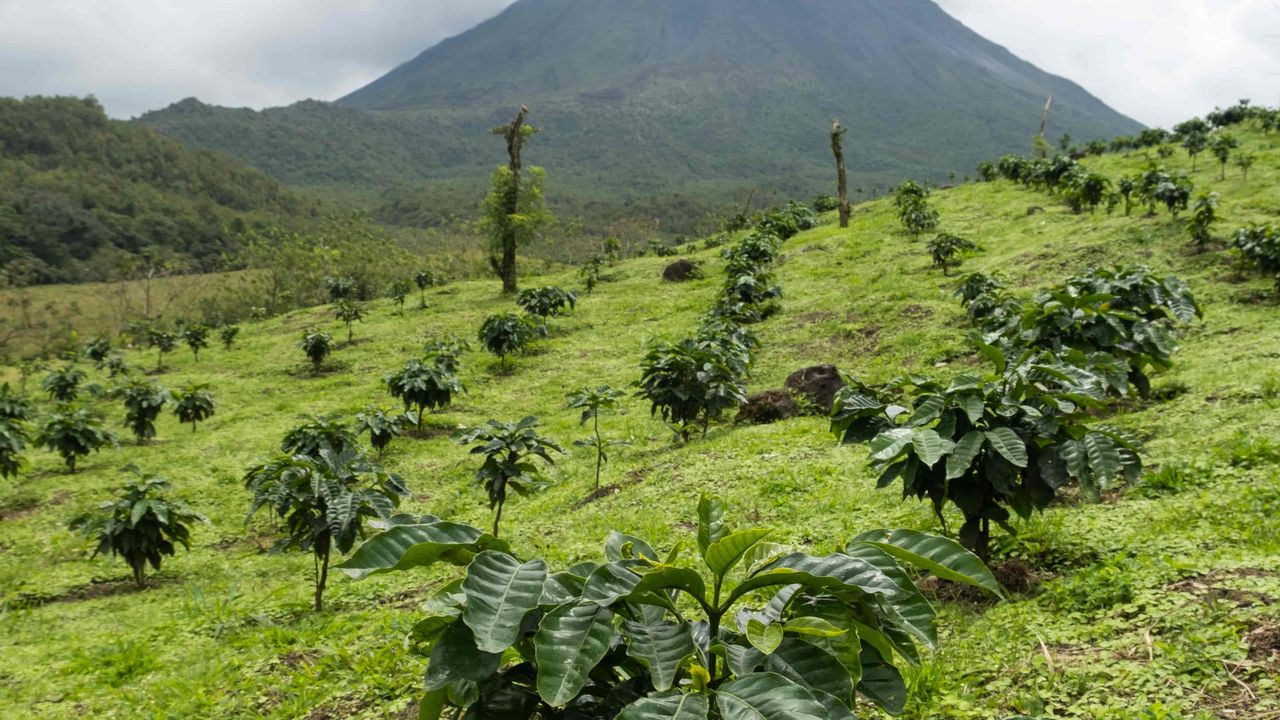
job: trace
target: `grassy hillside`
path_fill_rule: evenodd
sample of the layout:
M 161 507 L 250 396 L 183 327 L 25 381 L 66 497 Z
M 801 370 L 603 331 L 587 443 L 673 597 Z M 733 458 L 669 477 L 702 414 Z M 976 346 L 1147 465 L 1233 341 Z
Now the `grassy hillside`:
M 180 351 L 159 381 L 169 387 L 211 381 L 219 403 L 218 415 L 194 434 L 166 416 L 152 446 L 126 445 L 90 458 L 79 475 L 64 475 L 52 454 L 34 453 L 34 469 L 0 489 L 0 715 L 18 717 L 410 718 L 424 663 L 406 653 L 404 637 L 439 578 L 428 573 L 334 582 L 327 612 L 310 613 L 310 557 L 264 553 L 274 536 L 263 518 L 243 524 L 249 501 L 240 479 L 248 464 L 271 453 L 301 412 L 353 414 L 372 403 L 390 404 L 379 379 L 418 352 L 426 337 L 471 337 L 485 316 L 510 306 L 492 282 L 453 284 L 430 294 L 431 309 L 398 315 L 380 306 L 319 379 L 307 378 L 296 342 L 304 329 L 317 325 L 341 334 L 327 308 L 299 311 L 245 329 L 235 351 L 208 351 L 199 363 Z M 965 268 L 998 273 L 1024 294 L 1096 265 L 1141 262 L 1188 279 L 1205 308 L 1205 320 L 1191 327 L 1175 368 L 1157 379 L 1158 401 L 1125 403 L 1110 422 L 1147 440 L 1149 475 L 1091 505 L 1071 498 L 996 540 L 998 560 L 1025 562 L 1027 585 L 1004 603 L 941 598 L 943 645 L 907 674 L 911 697 L 905 717 L 983 719 L 1013 715 L 1090 719 L 1263 718 L 1280 717 L 1280 464 L 1280 312 L 1268 282 L 1239 274 L 1228 251 L 1193 252 L 1182 220 L 1072 213 L 1056 198 L 999 181 L 936 193 L 944 227 L 979 244 Z M 607 435 L 629 440 L 605 471 L 616 493 L 588 503 L 594 465 L 580 450 L 558 463 L 550 492 L 508 504 L 503 533 L 521 550 L 546 556 L 555 567 L 595 555 L 610 528 L 650 538 L 664 548 L 689 537 L 697 496 L 710 491 L 727 497 L 736 516 L 777 529 L 776 540 L 828 551 L 861 530 L 882 527 L 938 528 L 927 508 L 876 487 L 862 447 L 838 447 L 822 418 L 803 418 L 760 427 L 718 427 L 684 447 L 635 399 L 603 423 Z M 969 327 L 950 280 L 930 268 L 926 250 L 899 229 L 890 201 L 859 205 L 848 231 L 829 223 L 787 242 L 778 275 L 786 292 L 783 312 L 758 327 L 763 344 L 750 388 L 770 389 L 799 367 L 828 361 L 870 383 L 911 371 L 951 375 L 978 364 L 964 340 Z M 457 407 L 431 418 L 430 438 L 395 443 L 385 464 L 407 478 L 414 494 L 406 509 L 482 524 L 490 518 L 483 493 L 474 483 L 475 459 L 448 437 L 458 426 L 538 414 L 549 435 L 566 443 L 583 435 L 563 396 L 584 385 L 632 383 L 648 340 L 683 337 L 717 293 L 721 261 L 715 251 L 699 250 L 708 279 L 680 285 L 661 282 L 662 259 L 626 261 L 508 375 L 480 351 L 463 356 L 468 393 Z M 169 477 L 180 495 L 213 521 L 195 531 L 193 550 L 167 562 L 151 590 L 133 592 L 123 563 L 89 558 L 82 540 L 64 528 L 68 518 L 108 497 L 128 462 Z M 1225 182 L 1203 161 L 1195 183 L 1223 193 L 1221 235 L 1248 221 L 1275 220 L 1280 157 L 1274 137 L 1239 133 L 1259 159 L 1246 184 L 1233 168 Z M 1089 161 L 1110 176 L 1135 173 L 1146 161 L 1140 154 Z M 123 409 L 105 401 L 98 406 L 116 424 Z M 130 351 L 129 363 L 149 367 L 155 357 Z M 568 274 L 545 281 L 576 285 Z

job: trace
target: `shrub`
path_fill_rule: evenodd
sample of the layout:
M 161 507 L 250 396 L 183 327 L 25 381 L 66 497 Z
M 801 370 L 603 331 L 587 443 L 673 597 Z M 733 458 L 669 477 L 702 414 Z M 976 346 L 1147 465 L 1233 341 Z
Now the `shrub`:
M 811 206 L 814 211 L 819 213 L 823 213 L 835 211 L 839 209 L 839 199 L 833 196 L 824 194 L 818 194 L 812 201 Z
M 448 363 L 429 362 L 419 359 L 411 359 L 398 371 L 385 377 L 384 382 L 391 396 L 402 401 L 407 412 L 411 407 L 417 407 L 416 424 L 420 431 L 424 413 L 449 407 L 455 395 L 464 392 L 464 388 L 456 373 Z
M 155 437 L 156 433 L 155 421 L 159 416 L 170 396 L 168 392 L 151 380 L 136 380 L 121 388 L 117 393 L 124 403 L 125 409 L 125 426 L 129 428 L 140 445 Z
M 588 294 L 592 293 L 595 287 L 603 278 L 603 270 L 605 266 L 605 261 L 603 257 L 596 255 L 588 259 L 579 270 L 579 276 L 583 281 Z
M 407 423 L 417 423 L 419 416 L 412 413 L 394 413 L 382 408 L 371 408 L 357 415 L 355 429 L 356 433 L 368 433 L 371 445 L 381 457 L 387 448 L 394 439 L 403 435 Z
M 208 326 L 202 325 L 191 325 L 183 328 L 180 333 L 180 337 L 186 343 L 193 353 L 194 358 L 198 363 L 200 351 L 209 347 L 209 337 L 211 330 Z
M 170 332 L 158 327 L 152 327 L 147 330 L 146 335 L 148 346 L 157 350 L 158 356 L 156 370 L 159 371 L 163 369 L 163 361 L 164 355 L 172 351 L 176 348 L 178 340 L 177 336 Z
M 85 357 L 96 364 L 99 364 L 105 361 L 112 351 L 112 346 L 110 341 L 105 338 L 95 338 L 84 345 L 83 352 Z
M 25 427 L 21 420 L 2 416 L 0 420 L 0 476 L 7 479 L 14 478 L 25 468 L 27 463 L 22 454 L 27 446 L 28 439 Z
M 879 488 L 901 480 L 904 496 L 928 499 L 945 530 L 944 506 L 949 502 L 961 511 L 966 521 L 958 533 L 961 542 L 983 559 L 989 558 L 992 523 L 1007 527 L 1013 512 L 1024 518 L 1050 505 L 1060 487 L 1073 479 L 1092 497 L 1117 477 L 1135 478 L 1141 469 L 1138 443 L 1117 431 L 1088 425 L 1088 410 L 1101 404 L 1106 392 L 1101 380 L 1088 372 L 1045 355 L 1024 354 L 1014 363 L 996 349 L 986 345 L 982 351 L 997 362 L 995 375 L 962 375 L 947 383 L 920 376 L 903 377 L 891 385 L 897 396 L 890 398 L 856 381 L 837 394 L 831 429 L 844 443 L 869 443 L 872 468 L 880 473 Z
M 757 224 L 760 231 L 776 236 L 785 242 L 801 232 L 817 227 L 818 219 L 811 209 L 803 204 L 793 201 L 783 208 L 765 214 Z
M 621 443 L 617 441 L 606 441 L 601 437 L 599 418 L 602 413 L 616 410 L 620 400 L 624 397 L 624 393 L 606 385 L 595 388 L 586 387 L 567 396 L 568 409 L 581 409 L 580 428 L 591 421 L 593 428 L 593 435 L 591 439 L 575 441 L 575 446 L 593 449 L 596 456 L 595 481 L 595 490 L 599 490 L 601 486 L 601 473 L 603 465 L 608 459 L 606 450 L 609 446 Z
M 499 358 L 504 365 L 509 356 L 522 352 L 539 333 L 538 327 L 525 317 L 514 313 L 507 313 L 488 317 L 479 330 L 479 340 L 488 351 Z
M 495 511 L 493 526 L 493 537 L 499 536 L 501 520 L 509 488 L 521 495 L 527 495 L 545 488 L 548 484 L 533 460 L 539 458 L 548 465 L 553 465 L 552 452 L 563 454 L 564 450 L 556 443 L 537 433 L 538 417 L 527 417 L 516 423 L 507 423 L 491 420 L 485 425 L 470 429 L 459 436 L 459 443 L 472 445 L 472 454 L 482 454 L 486 457 L 475 477 L 486 490 L 490 501 L 490 508 Z
M 320 375 L 324 362 L 332 352 L 334 346 L 332 336 L 328 333 L 315 330 L 308 330 L 298 344 L 312 365 L 313 375 Z
M 705 436 L 711 423 L 746 401 L 744 374 L 740 356 L 727 350 L 719 342 L 687 339 L 677 343 L 660 342 L 649 349 L 643 361 L 639 395 L 651 402 L 653 414 L 658 414 L 686 442 L 691 435 L 694 427 L 700 425 Z
M 323 281 L 331 303 L 336 303 L 342 300 L 347 300 L 356 299 L 359 295 L 359 289 L 357 281 L 351 277 L 326 277 Z
M 317 457 L 322 449 L 329 448 L 340 454 L 358 451 L 358 442 L 356 437 L 341 418 L 331 417 L 304 417 L 303 423 L 290 430 L 284 437 L 281 444 L 281 453 L 293 456 Z
M 20 422 L 24 422 L 31 419 L 34 414 L 34 408 L 29 400 L 21 394 L 13 392 L 8 382 L 0 384 L 0 419 Z
M 1190 232 L 1193 240 L 1199 249 L 1203 250 L 1212 239 L 1212 225 L 1218 220 L 1217 211 L 1219 203 L 1219 193 L 1202 193 L 1197 199 L 1193 207 L 1193 214 L 1190 226 Z
M 133 464 L 124 469 L 135 478 L 125 483 L 118 499 L 102 503 L 95 511 L 78 517 L 72 521 L 71 527 L 82 532 L 96 543 L 93 557 L 103 554 L 122 557 L 131 569 L 134 581 L 139 588 L 145 587 L 145 575 L 147 564 L 159 572 L 163 556 L 174 557 L 178 545 L 190 550 L 190 524 L 207 523 L 207 519 L 181 502 L 167 499 L 163 493 L 172 486 L 161 477 L 144 474 Z
M 517 295 L 516 304 L 529 314 L 540 318 L 544 325 L 548 318 L 560 315 L 576 307 L 577 294 L 558 287 L 542 287 L 523 290 Z
M 420 292 L 420 309 L 428 308 L 425 298 L 425 292 L 427 288 L 440 284 L 440 279 L 435 273 L 426 270 L 422 270 L 415 273 L 413 280 Z
M 79 397 L 80 385 L 88 376 L 82 369 L 72 364 L 50 372 L 41 382 L 41 387 L 48 395 L 51 400 L 61 403 L 69 403 L 74 401 Z
M 193 434 L 197 431 L 198 424 L 211 418 L 216 413 L 216 405 L 215 400 L 207 384 L 196 384 L 174 393 L 172 398 L 174 413 L 181 423 L 191 425 Z
M 233 325 L 222 326 L 219 332 L 219 336 L 225 350 L 230 351 L 240 331 L 240 327 Z
M 1106 199 L 1110 191 L 1111 181 L 1104 175 L 1081 168 L 1078 172 L 1071 173 L 1064 178 L 1064 193 L 1069 207 L 1075 212 L 1079 213 L 1086 209 L 1092 212 Z
M 398 314 L 403 314 L 404 306 L 407 296 L 411 292 L 413 285 L 407 280 L 396 280 L 388 287 L 387 296 L 390 299 Z
M 344 324 L 348 334 L 348 338 L 347 342 L 351 343 L 353 339 L 353 327 L 354 323 L 362 321 L 366 316 L 365 308 L 357 302 L 343 299 L 338 301 L 334 305 L 334 315 L 336 319 Z
M 98 370 L 107 372 L 109 378 L 114 379 L 120 376 L 129 374 L 130 370 L 122 355 L 118 354 L 112 354 L 107 359 L 97 366 Z
M 553 573 L 544 560 L 520 560 L 505 542 L 473 528 L 432 518 L 390 529 L 369 539 L 340 569 L 354 577 L 446 563 L 467 569 L 428 603 L 434 610 L 413 629 L 411 643 L 429 657 L 422 704 L 435 718 L 456 707 L 456 716 L 486 717 L 500 707 L 504 718 L 556 718 L 687 719 L 715 717 L 766 720 L 821 720 L 851 717 L 864 704 L 898 715 L 903 710 L 908 689 L 894 663 L 897 656 L 913 661 L 920 656 L 918 646 L 937 648 L 936 613 L 912 581 L 916 569 L 1000 594 L 999 585 L 980 561 L 948 539 L 910 531 L 874 531 L 863 534 L 835 553 L 818 557 L 768 542 L 768 529 L 733 530 L 721 500 L 705 496 L 699 504 L 695 561 L 679 563 L 679 547 L 663 555 L 643 539 L 614 532 L 605 541 L 604 560 Z
M 314 589 L 314 610 L 323 610 L 323 595 L 327 586 L 329 564 L 334 551 L 345 555 L 365 533 L 367 520 L 389 520 L 408 491 L 403 479 L 370 462 L 351 447 L 339 449 L 323 442 L 314 454 L 285 456 L 250 468 L 245 477 L 245 485 L 253 494 L 250 517 L 265 506 L 284 521 L 288 535 L 276 544 L 275 551 L 299 550 L 312 553 L 315 560 Z
M 772 316 L 782 309 L 778 300 L 784 295 L 781 286 L 777 283 L 775 274 L 766 270 L 757 270 L 752 272 L 728 276 L 715 310 L 717 315 L 737 322 L 750 324 L 760 322 Z
M 976 246 L 972 241 L 952 234 L 942 233 L 929 242 L 927 247 L 931 254 L 933 266 L 942 268 L 944 276 L 948 276 L 950 267 L 959 266 L 962 262 L 959 255 L 964 251 L 976 250 Z
M 102 427 L 100 419 L 85 409 L 71 410 L 57 410 L 46 420 L 37 439 L 37 444 L 59 454 L 62 458 L 70 473 L 76 472 L 77 460 L 101 449 L 116 444 L 114 436 Z
M 777 260 L 780 250 L 780 241 L 777 235 L 766 233 L 754 233 L 745 237 L 733 246 L 722 251 L 722 255 L 727 261 L 725 274 L 731 277 L 743 274 L 749 274 L 769 267 Z
M 1280 296 L 1280 233 L 1270 225 L 1254 225 L 1237 230 L 1233 243 L 1234 247 L 1246 261 L 1254 265 L 1261 272 L 1275 277 L 1276 293 Z

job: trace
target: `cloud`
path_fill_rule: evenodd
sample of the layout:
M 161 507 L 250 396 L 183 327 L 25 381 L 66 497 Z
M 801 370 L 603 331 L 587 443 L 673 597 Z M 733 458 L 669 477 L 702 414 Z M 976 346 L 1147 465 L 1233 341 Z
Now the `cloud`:
M 57 94 L 96 95 L 114 116 L 130 117 L 191 95 L 221 105 L 259 107 L 287 104 L 305 98 L 333 99 L 356 89 L 436 43 L 497 13 L 512 0 L 0 0 L 0 95 Z M 1260 103 L 1275 104 L 1280 64 L 1280 0 L 936 0 L 946 10 L 978 32 L 1046 70 L 1074 79 L 1116 108 L 1144 122 L 1164 125 L 1247 96 Z

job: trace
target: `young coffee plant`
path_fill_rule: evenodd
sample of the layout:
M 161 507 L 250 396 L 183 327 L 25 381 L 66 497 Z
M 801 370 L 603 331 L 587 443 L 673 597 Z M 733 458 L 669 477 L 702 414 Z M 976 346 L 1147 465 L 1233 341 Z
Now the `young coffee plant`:
M 412 283 L 407 280 L 396 280 L 388 287 L 387 296 L 391 301 L 397 313 L 403 315 L 406 300 L 413 287 Z
M 14 478 L 25 469 L 27 463 L 22 454 L 27 447 L 28 439 L 26 428 L 22 420 L 6 417 L 0 417 L 0 477 L 8 479 Z
M 59 454 L 63 460 L 70 473 L 75 473 L 78 459 L 117 443 L 115 437 L 103 428 L 100 419 L 89 411 L 82 409 L 63 409 L 54 412 L 46 419 L 36 440 L 37 444 Z
M 784 241 L 788 240 L 801 232 L 816 228 L 819 219 L 810 208 L 802 203 L 793 201 L 783 208 L 772 211 L 762 216 L 757 224 L 760 231 L 766 234 L 775 236 Z
M 501 364 L 506 365 L 509 357 L 523 351 L 534 338 L 540 334 L 539 327 L 525 317 L 514 313 L 507 313 L 492 316 L 486 319 L 479 330 L 479 341 L 490 353 L 497 356 Z
M 658 414 L 687 442 L 696 426 L 701 426 L 704 436 L 711 423 L 745 402 L 745 374 L 740 355 L 728 351 L 717 341 L 687 339 L 677 343 L 661 342 L 651 347 L 641 364 L 642 375 L 638 384 L 640 396 L 650 401 L 653 414 Z
M 4 419 L 19 422 L 24 422 L 29 420 L 33 417 L 35 410 L 30 400 L 19 393 L 12 391 L 11 386 L 7 382 L 0 385 L 0 419 Z
M 472 527 L 425 517 L 417 524 L 398 525 L 368 539 L 339 569 L 356 578 L 448 563 L 462 575 L 438 592 L 408 640 L 417 652 L 428 657 L 421 717 L 499 717 L 512 719 L 587 718 L 630 720 L 848 720 L 874 708 L 900 715 L 907 699 L 907 687 L 897 666 L 920 663 L 920 649 L 938 647 L 935 611 L 913 581 L 917 570 L 1000 594 L 1000 587 L 982 562 L 949 539 L 912 531 L 872 531 L 859 536 L 835 553 L 816 556 L 771 542 L 769 529 L 735 529 L 725 520 L 726 506 L 718 498 L 704 497 L 699 504 L 695 552 L 687 561 L 682 558 L 683 542 L 663 554 L 641 538 L 613 532 L 604 543 L 604 559 L 556 572 L 543 560 L 518 557 L 505 542 Z
M 315 330 L 308 330 L 298 344 L 312 365 L 312 374 L 318 376 L 321 372 L 324 362 L 332 352 L 334 347 L 332 336 L 328 333 Z
M 125 361 L 123 356 L 117 353 L 113 353 L 102 362 L 96 365 L 96 369 L 107 373 L 110 379 L 114 379 L 130 374 L 130 369 Z
M 539 459 L 549 465 L 555 465 L 551 453 L 565 453 L 560 445 L 540 435 L 537 431 L 540 420 L 536 417 L 527 417 L 517 423 L 507 423 L 491 420 L 486 424 L 463 432 L 459 437 L 459 444 L 473 445 L 470 453 L 484 455 L 484 461 L 476 475 L 477 480 L 486 489 L 490 503 L 490 509 L 494 511 L 493 536 L 498 537 L 504 507 L 510 490 L 525 496 L 544 489 L 548 484 L 534 460 Z
M 337 303 L 337 301 L 355 299 L 360 295 L 359 286 L 355 278 L 349 277 L 326 277 L 323 281 L 331 303 Z
M 125 409 L 125 426 L 133 433 L 138 444 L 142 445 L 156 436 L 155 422 L 170 399 L 170 393 L 152 381 L 139 379 L 132 382 L 119 389 L 116 394 L 123 402 Z
M 157 361 L 156 372 L 163 370 L 163 359 L 166 354 L 173 351 L 177 347 L 178 337 L 173 333 L 158 327 L 151 327 L 146 330 L 146 338 L 148 346 L 157 350 Z
M 225 350 L 230 351 L 234 344 L 240 331 L 240 327 L 233 325 L 226 325 L 219 329 L 219 337 Z
M 281 444 L 281 452 L 291 456 L 318 457 L 320 450 L 326 447 L 330 448 L 340 454 L 358 450 L 358 439 L 344 421 L 337 417 L 304 417 L 302 423 L 289 431 L 284 437 Z
M 516 304 L 530 315 L 539 318 L 544 326 L 549 318 L 561 315 L 575 308 L 577 300 L 577 294 L 558 287 L 542 287 L 523 290 L 516 296 Z
M 193 434 L 197 431 L 198 424 L 211 418 L 216 413 L 216 404 L 208 384 L 195 384 L 172 394 L 172 399 L 174 414 L 181 423 L 191 425 Z
M 580 427 L 585 426 L 588 422 L 592 423 L 593 435 L 591 439 L 575 441 L 575 446 L 593 449 L 596 456 L 595 481 L 595 490 L 600 490 L 602 468 L 607 459 L 607 447 L 622 443 L 618 441 L 604 441 L 600 431 L 599 418 L 602 413 L 615 411 L 620 400 L 626 395 L 622 392 L 606 385 L 596 388 L 587 387 L 568 395 L 568 408 L 581 410 Z
M 949 503 L 957 507 L 966 520 L 958 532 L 961 542 L 985 560 L 989 558 L 992 523 L 1008 528 L 1013 514 L 1025 518 L 1049 505 L 1066 482 L 1074 480 L 1093 498 L 1117 477 L 1136 478 L 1142 469 L 1137 442 L 1116 430 L 1090 425 L 1089 411 L 1102 405 L 1106 389 L 1103 381 L 1085 370 L 1044 354 L 1031 352 L 1009 359 L 997 348 L 983 345 L 979 350 L 996 364 L 996 374 L 959 376 L 948 383 L 913 375 L 892 382 L 892 398 L 855 381 L 837 395 L 831 431 L 845 443 L 869 444 L 872 468 L 881 474 L 877 485 L 882 488 L 900 479 L 904 496 L 929 501 L 946 531 L 944 508 Z
M 737 323 L 754 324 L 765 320 L 781 311 L 781 306 L 779 302 L 783 295 L 783 291 L 774 273 L 763 269 L 753 271 L 729 276 L 714 310 L 718 316 Z
M 204 325 L 190 325 L 183 327 L 179 334 L 181 338 L 192 351 L 194 359 L 198 362 L 200 353 L 203 349 L 209 348 L 209 337 L 212 329 Z
M 1238 229 L 1232 245 L 1247 262 L 1253 265 L 1262 273 L 1274 277 L 1276 292 L 1280 296 L 1280 231 L 1269 225 L 1254 225 Z
M 95 543 L 94 558 L 103 553 L 121 557 L 130 568 L 137 588 L 146 587 L 146 565 L 159 572 L 163 556 L 174 557 L 178 545 L 190 550 L 190 526 L 196 523 L 208 523 L 207 519 L 181 502 L 168 499 L 163 494 L 172 486 L 161 477 L 145 474 L 131 464 L 124 469 L 134 477 L 121 488 L 122 493 L 118 499 L 104 502 L 94 511 L 75 518 L 71 523 L 71 528 L 82 532 Z
M 98 365 L 104 362 L 112 354 L 112 346 L 110 340 L 103 338 L 96 338 L 84 344 L 83 355 L 89 360 Z
M 333 305 L 334 311 L 334 317 L 345 325 L 348 337 L 347 342 L 349 345 L 353 340 L 353 325 L 357 322 L 361 322 L 366 316 L 366 312 L 363 306 L 357 302 L 343 299 L 338 301 Z
M 596 255 L 586 261 L 579 270 L 579 276 L 583 281 L 587 294 L 593 293 L 595 287 L 603 280 L 603 273 L 605 265 L 605 261 L 602 256 Z
M 1250 169 L 1256 164 L 1257 156 L 1250 153 L 1241 153 L 1236 156 L 1236 165 L 1241 169 L 1243 182 L 1247 182 Z
M 405 409 L 416 408 L 416 428 L 421 431 L 423 418 L 426 412 L 441 410 L 450 406 L 455 396 L 466 391 L 453 366 L 448 361 L 440 362 L 411 358 L 399 371 L 384 377 L 384 382 L 390 395 L 404 403 Z
M 1233 151 L 1239 148 L 1239 142 L 1234 136 L 1226 134 L 1221 133 L 1215 134 L 1210 143 L 1210 149 L 1213 154 L 1220 163 L 1221 171 L 1220 180 L 1226 180 L 1226 170 Z
M 927 188 L 913 181 L 906 181 L 894 189 L 895 204 L 898 210 L 898 217 L 906 229 L 918 240 L 921 234 L 937 229 L 940 218 L 939 213 L 928 204 L 930 192 Z
M 1219 193 L 1201 193 L 1192 207 L 1193 215 L 1189 227 L 1192 238 L 1197 247 L 1203 251 L 1212 240 L 1212 226 L 1218 219 L 1217 211 L 1219 204 Z
M 368 433 L 371 445 L 381 458 L 386 449 L 394 439 L 402 436 L 407 425 L 418 423 L 419 414 L 411 412 L 395 413 L 384 408 L 371 408 L 356 415 L 355 433 Z
M 322 611 L 332 553 L 346 554 L 365 533 L 367 520 L 389 520 L 408 491 L 403 479 L 368 461 L 353 446 L 339 450 L 324 442 L 313 455 L 285 455 L 251 468 L 245 476 L 245 485 L 254 494 L 249 516 L 266 507 L 284 522 L 287 534 L 274 548 L 278 553 L 294 549 L 312 553 L 314 560 L 314 610 Z
M 425 290 L 440 283 L 439 277 L 434 272 L 423 270 L 415 273 L 413 280 L 420 292 L 420 300 L 419 309 L 427 309 L 427 304 L 425 298 Z
M 41 387 L 48 395 L 50 400 L 60 403 L 68 403 L 73 402 L 78 398 L 81 384 L 87 377 L 86 372 L 74 365 L 69 365 L 52 371 L 41 381 Z
M 928 249 L 931 254 L 933 265 L 942 269 L 944 277 L 949 275 L 949 269 L 960 265 L 962 261 L 960 257 L 962 252 L 975 250 L 976 246 L 972 241 L 952 234 L 942 233 L 928 243 Z

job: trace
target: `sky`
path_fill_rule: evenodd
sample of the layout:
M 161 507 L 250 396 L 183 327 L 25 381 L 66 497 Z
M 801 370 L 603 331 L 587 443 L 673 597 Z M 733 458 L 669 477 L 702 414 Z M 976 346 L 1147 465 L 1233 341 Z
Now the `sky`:
M 128 118 L 191 96 L 217 105 L 263 108 L 310 98 L 332 100 L 356 89 L 431 46 L 499 12 L 512 0 L 0 0 L 0 95 L 64 94 L 96 96 L 114 117 Z M 974 30 L 1044 69 L 1074 80 L 1117 109 L 1146 124 L 1165 126 L 1245 97 L 1266 105 L 1280 104 L 1280 0 L 937 0 L 938 4 Z

